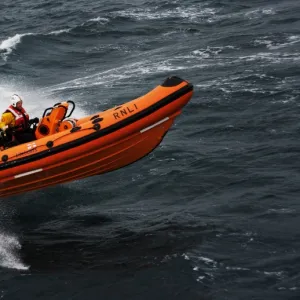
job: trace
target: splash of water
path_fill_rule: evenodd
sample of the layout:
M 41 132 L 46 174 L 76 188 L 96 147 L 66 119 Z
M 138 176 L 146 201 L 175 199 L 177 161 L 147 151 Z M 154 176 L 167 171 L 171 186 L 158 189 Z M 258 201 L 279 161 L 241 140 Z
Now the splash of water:
M 21 82 L 12 82 L 8 83 L 6 82 L 0 81 L 0 113 L 1 113 L 6 110 L 6 109 L 10 104 L 10 98 L 12 94 L 18 94 L 23 100 L 25 109 L 30 113 L 28 114 L 32 113 L 36 114 L 41 108 L 42 105 L 43 107 L 45 102 L 43 98 L 41 102 L 42 95 L 39 94 L 38 91 L 35 91 Z
M 21 261 L 16 252 L 21 249 L 21 246 L 19 242 L 16 237 L 7 235 L 8 234 L 0 233 L 0 266 L 2 267 L 21 270 L 28 270 L 29 266 L 24 265 Z
M 41 117 L 45 109 L 54 105 L 54 104 L 65 100 L 66 99 L 59 99 L 50 95 L 45 96 L 43 90 L 37 89 L 31 86 L 29 86 L 24 82 L 15 82 L 11 81 L 9 82 L 0 80 L 0 116 L 6 109 L 10 104 L 10 98 L 12 94 L 18 94 L 23 99 L 24 107 L 31 117 Z M 74 117 L 80 117 L 86 114 L 81 108 L 77 106 L 74 113 Z

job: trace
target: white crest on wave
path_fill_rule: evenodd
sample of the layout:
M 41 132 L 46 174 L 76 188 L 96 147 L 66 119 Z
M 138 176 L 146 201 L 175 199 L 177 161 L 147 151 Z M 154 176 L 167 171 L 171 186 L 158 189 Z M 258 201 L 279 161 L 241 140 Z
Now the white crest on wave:
M 157 10 L 157 7 L 154 7 L 154 9 L 146 8 L 147 9 L 141 8 L 137 8 L 129 9 L 122 11 L 117 11 L 112 14 L 116 16 L 129 17 L 139 20 L 154 20 L 158 19 L 177 18 L 188 19 L 191 21 L 197 21 L 198 19 L 207 18 L 211 17 L 215 15 L 217 11 L 215 8 L 205 8 L 198 4 L 190 7 L 183 8 L 179 7 L 171 9 L 163 10 Z
M 70 28 L 66 29 L 64 29 L 51 31 L 48 35 L 58 35 L 62 33 L 67 33 L 72 29 Z
M 98 18 L 93 18 L 87 21 L 94 22 L 100 22 L 102 24 L 109 22 L 109 19 L 108 18 L 100 17 L 96 17 Z
M 17 34 L 13 36 L 8 38 L 0 43 L 0 51 L 5 53 L 0 54 L 5 61 L 7 60 L 7 56 L 12 52 L 12 50 L 16 48 L 17 44 L 19 44 L 21 41 L 22 37 L 30 35 L 32 35 L 32 33 L 27 33 L 23 34 Z

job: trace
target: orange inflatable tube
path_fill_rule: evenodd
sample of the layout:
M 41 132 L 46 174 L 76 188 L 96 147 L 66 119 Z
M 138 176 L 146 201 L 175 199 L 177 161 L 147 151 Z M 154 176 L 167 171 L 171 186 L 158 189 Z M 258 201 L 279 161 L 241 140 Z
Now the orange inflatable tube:
M 169 77 L 161 84 L 148 93 L 136 99 L 104 111 L 79 119 L 70 118 L 76 105 L 71 101 L 57 103 L 53 107 L 46 109 L 35 131 L 36 140 L 32 142 L 23 144 L 0 151 L 0 198 L 66 182 L 112 171 L 133 163 L 145 156 L 158 146 L 178 115 L 191 98 L 193 93 L 193 85 L 178 77 Z

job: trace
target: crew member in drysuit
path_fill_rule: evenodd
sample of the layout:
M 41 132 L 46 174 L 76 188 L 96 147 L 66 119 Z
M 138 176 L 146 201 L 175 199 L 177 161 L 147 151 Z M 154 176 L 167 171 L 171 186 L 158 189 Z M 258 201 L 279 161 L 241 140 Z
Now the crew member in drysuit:
M 30 120 L 28 114 L 23 107 L 23 102 L 20 96 L 14 94 L 11 98 L 11 104 L 2 115 L 0 123 L 0 142 L 5 143 L 10 143 L 10 147 L 11 146 L 32 141 L 36 139 L 34 133 L 34 131 L 30 128 L 31 124 L 37 124 L 39 121 L 38 117 Z

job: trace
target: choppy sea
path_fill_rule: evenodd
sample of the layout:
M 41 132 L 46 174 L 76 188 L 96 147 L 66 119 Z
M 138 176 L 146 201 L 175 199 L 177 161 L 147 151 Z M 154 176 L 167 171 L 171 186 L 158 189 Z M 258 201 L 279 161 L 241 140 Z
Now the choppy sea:
M 177 0 L 101 1 L 1 0 L 0 8 L 0 109 L 6 109 L 11 93 L 19 93 L 24 99 L 24 105 L 32 117 L 41 116 L 44 109 L 62 100 L 73 100 L 77 106 L 74 116 L 82 116 L 103 110 L 138 97 L 160 84 L 173 74 L 194 84 L 194 95 L 158 148 L 142 160 L 117 171 L 4 199 L 0 203 L 0 299 L 162 299 L 237 299 L 300 299 L 300 140 L 300 108 L 299 104 L 300 60 L 300 2 L 296 0 L 277 1 L 269 0 L 239 1 L 235 0 L 181 1 Z

